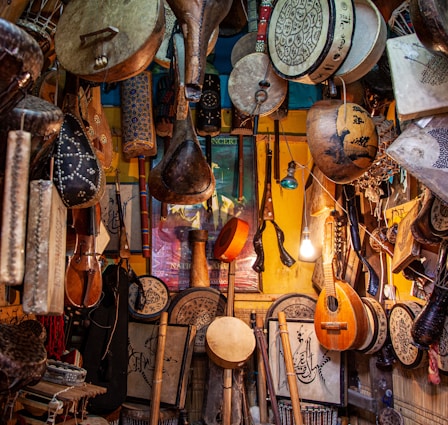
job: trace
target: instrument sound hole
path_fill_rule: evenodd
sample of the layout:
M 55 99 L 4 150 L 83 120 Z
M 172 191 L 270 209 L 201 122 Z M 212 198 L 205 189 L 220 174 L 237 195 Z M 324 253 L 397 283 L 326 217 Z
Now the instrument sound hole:
M 330 295 L 327 299 L 327 305 L 328 309 L 332 312 L 336 312 L 338 309 L 338 301 L 336 297 Z

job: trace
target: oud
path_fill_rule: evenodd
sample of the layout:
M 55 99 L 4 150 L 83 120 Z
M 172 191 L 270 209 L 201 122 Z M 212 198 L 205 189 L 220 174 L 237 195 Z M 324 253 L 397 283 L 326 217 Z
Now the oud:
M 325 240 L 322 254 L 323 258 L 324 278 L 324 286 L 318 297 L 314 317 L 315 334 L 321 345 L 330 350 L 339 351 L 359 348 L 365 340 L 365 336 L 367 331 L 368 323 L 362 300 L 353 288 L 346 282 L 335 279 L 333 268 L 333 259 L 335 258 L 334 239 L 336 222 L 333 214 L 330 214 L 326 220 L 325 225 Z

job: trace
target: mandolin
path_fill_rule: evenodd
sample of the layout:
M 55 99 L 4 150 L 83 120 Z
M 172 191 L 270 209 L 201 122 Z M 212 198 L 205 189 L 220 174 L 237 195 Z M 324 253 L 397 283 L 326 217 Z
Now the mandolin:
M 100 204 L 91 207 L 78 209 L 73 209 L 73 215 L 74 225 L 77 235 L 77 244 L 73 255 L 70 259 L 67 267 L 65 279 L 65 291 L 66 305 L 89 308 L 94 306 L 99 302 L 102 291 L 102 280 L 101 267 L 97 258 L 96 251 L 96 230 L 98 227 L 96 221 L 100 213 L 96 211 Z
M 333 269 L 333 260 L 335 257 L 334 239 L 336 224 L 337 223 L 332 212 L 327 218 L 325 222 L 325 240 L 322 253 L 324 276 L 324 286 L 318 298 L 314 315 L 314 324 L 316 336 L 322 346 L 330 350 L 339 351 L 359 348 L 363 343 L 365 339 L 368 325 L 367 317 L 361 299 L 354 289 L 346 282 L 335 279 Z

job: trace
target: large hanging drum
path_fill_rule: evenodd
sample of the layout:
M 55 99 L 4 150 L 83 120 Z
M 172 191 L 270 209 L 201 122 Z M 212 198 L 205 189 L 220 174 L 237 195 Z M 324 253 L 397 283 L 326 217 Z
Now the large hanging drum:
M 329 78 L 342 64 L 350 49 L 354 27 L 354 8 L 352 0 L 316 0 L 304 2 L 299 0 L 278 0 L 273 9 L 268 30 L 268 49 L 270 58 L 276 72 L 284 78 L 310 84 L 317 84 Z
M 165 28 L 165 17 L 163 5 L 160 0 L 149 1 L 145 0 L 129 0 L 125 3 L 108 0 L 101 2 L 101 12 L 99 13 L 97 2 L 81 0 L 71 0 L 65 7 L 57 26 L 55 37 L 55 47 L 58 59 L 62 67 L 74 74 L 91 81 L 102 82 L 120 81 L 138 74 L 146 69 L 153 59 L 162 41 Z
M 307 135 L 309 149 L 315 163 L 322 172 L 328 178 L 336 183 L 342 184 L 351 182 L 360 176 L 369 168 L 376 156 L 378 145 L 378 137 L 375 124 L 367 111 L 358 104 L 336 100 L 324 100 L 316 102 L 310 109 L 307 116 Z

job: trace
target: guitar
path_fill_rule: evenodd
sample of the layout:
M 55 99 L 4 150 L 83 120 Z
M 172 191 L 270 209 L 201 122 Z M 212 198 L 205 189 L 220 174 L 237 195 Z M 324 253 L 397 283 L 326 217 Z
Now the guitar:
M 336 221 L 332 212 L 327 218 L 325 222 L 325 240 L 322 253 L 324 273 L 324 285 L 322 290 L 319 295 L 315 309 L 314 320 L 315 333 L 321 345 L 330 350 L 339 351 L 359 348 L 363 343 L 365 339 L 368 326 L 367 316 L 360 297 L 352 287 L 346 282 L 335 279 L 333 269 L 333 260 L 335 256 L 334 239 Z

